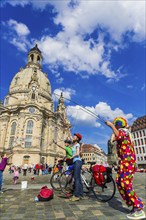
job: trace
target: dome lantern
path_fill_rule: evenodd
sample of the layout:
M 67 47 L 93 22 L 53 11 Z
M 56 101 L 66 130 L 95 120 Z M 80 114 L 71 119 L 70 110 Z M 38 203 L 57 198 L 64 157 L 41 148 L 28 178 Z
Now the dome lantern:
M 28 54 L 28 62 L 26 66 L 27 67 L 31 67 L 35 68 L 34 67 L 41 70 L 42 68 L 42 57 L 43 59 L 41 51 L 39 49 L 37 43 L 34 48 L 33 46 L 32 50 L 31 48 Z

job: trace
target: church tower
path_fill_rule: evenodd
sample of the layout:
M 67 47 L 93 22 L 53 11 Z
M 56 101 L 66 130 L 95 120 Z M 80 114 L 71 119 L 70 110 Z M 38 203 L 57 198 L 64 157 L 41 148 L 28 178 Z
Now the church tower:
M 4 104 L 0 106 L 1 113 L 0 118 L 0 126 L 1 132 L 0 140 L 1 138 L 0 152 L 6 151 L 9 154 L 15 150 L 16 152 L 12 159 L 12 163 L 19 166 L 25 163 L 33 163 L 34 164 L 42 162 L 53 164 L 56 157 L 64 157 L 65 152 L 55 145 L 54 140 L 57 142 L 59 141 L 59 145 L 64 145 L 64 139 L 68 136 L 69 130 L 71 126 L 67 118 L 65 111 L 65 107 L 63 99 L 63 95 L 61 95 L 59 102 L 58 107 L 56 111 L 54 111 L 54 106 L 51 89 L 51 85 L 46 73 L 42 72 L 42 65 L 43 57 L 41 52 L 37 44 L 28 52 L 28 60 L 25 68 L 20 68 L 20 72 L 16 73 L 11 82 L 9 89 L 8 95 L 5 97 Z

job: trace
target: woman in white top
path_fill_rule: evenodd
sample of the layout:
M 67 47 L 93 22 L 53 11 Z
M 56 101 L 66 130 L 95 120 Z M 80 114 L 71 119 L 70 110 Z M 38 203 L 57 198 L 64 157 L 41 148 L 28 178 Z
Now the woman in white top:
M 70 200 L 71 201 L 75 202 L 76 201 L 81 200 L 79 199 L 83 197 L 83 187 L 81 179 L 81 173 L 82 161 L 80 155 L 80 145 L 79 143 L 82 138 L 82 135 L 78 133 L 75 133 L 73 139 L 73 143 L 72 150 L 73 154 L 72 159 L 73 157 L 74 171 L 74 179 L 75 183 L 74 187 L 75 186 L 74 190 L 73 195 Z

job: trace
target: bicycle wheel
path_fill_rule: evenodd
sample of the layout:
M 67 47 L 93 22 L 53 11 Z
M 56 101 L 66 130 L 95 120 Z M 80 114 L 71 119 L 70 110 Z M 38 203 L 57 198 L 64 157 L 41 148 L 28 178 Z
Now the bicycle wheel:
M 62 172 L 59 171 L 55 173 L 51 176 L 50 183 L 53 189 L 57 191 L 61 191 L 59 183 L 60 175 L 61 177 Z
M 91 180 L 92 176 L 91 172 L 82 170 L 81 175 L 82 182 L 83 186 L 83 191 L 84 193 L 88 193 L 90 188 L 91 188 Z
M 112 199 L 115 194 L 116 190 L 116 186 L 114 181 L 111 175 L 106 173 L 104 176 L 105 180 L 104 184 L 101 186 L 97 185 L 95 182 L 94 178 L 92 178 L 92 188 L 93 186 L 92 190 L 97 200 L 104 202 L 106 202 Z
M 61 174 L 59 181 L 60 188 L 65 195 L 69 195 L 70 193 L 72 196 L 73 188 L 74 181 L 73 178 L 73 171 L 67 171 L 69 170 L 65 171 Z

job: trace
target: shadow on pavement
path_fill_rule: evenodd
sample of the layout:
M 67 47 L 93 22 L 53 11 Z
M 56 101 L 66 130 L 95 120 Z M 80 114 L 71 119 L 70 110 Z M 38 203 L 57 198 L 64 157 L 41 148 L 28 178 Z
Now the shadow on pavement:
M 121 212 L 125 213 L 129 213 L 131 211 L 129 209 L 122 206 L 122 202 L 121 202 L 115 197 L 113 197 L 112 200 L 111 200 L 107 202 L 111 208 L 112 208 Z

